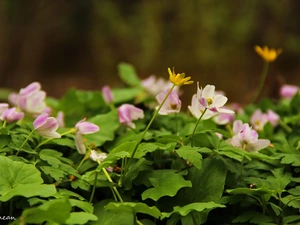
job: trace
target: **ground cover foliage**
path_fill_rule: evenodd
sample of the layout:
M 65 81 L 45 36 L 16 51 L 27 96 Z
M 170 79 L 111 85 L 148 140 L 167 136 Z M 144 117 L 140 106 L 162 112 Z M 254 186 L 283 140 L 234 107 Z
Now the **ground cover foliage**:
M 299 210 L 300 190 L 299 186 L 300 160 L 300 118 L 299 114 L 300 96 L 296 91 L 291 98 L 283 98 L 277 101 L 267 99 L 238 108 L 228 105 L 235 113 L 226 123 L 220 124 L 215 119 L 219 111 L 209 107 L 210 101 L 204 110 L 210 110 L 216 114 L 212 118 L 194 118 L 192 110 L 181 109 L 180 112 L 154 115 L 160 103 L 147 90 L 131 65 L 122 62 L 119 66 L 119 75 L 127 87 L 112 90 L 110 101 L 103 91 L 85 91 L 70 89 L 62 99 L 45 98 L 46 105 L 51 107 L 51 115 L 55 117 L 58 112 L 63 112 L 64 120 L 56 118 L 65 124 L 54 131 L 42 133 L 53 126 L 38 125 L 37 116 L 23 109 L 25 116 L 20 120 L 2 114 L 2 125 L 0 137 L 0 186 L 1 222 L 9 224 L 77 224 L 105 225 L 112 224 L 128 225 L 139 224 L 149 225 L 160 224 L 172 225 L 221 224 L 263 224 L 267 225 L 300 224 Z M 250 130 L 257 140 L 269 140 L 268 145 L 260 149 L 249 148 L 251 140 L 242 142 L 241 148 L 232 142 L 237 135 L 243 136 Z M 121 117 L 120 107 L 124 104 L 129 104 L 142 110 L 143 117 L 124 122 Z M 259 119 L 253 122 L 253 114 L 259 109 L 262 115 L 270 110 L 279 116 L 276 124 L 271 121 Z M 233 123 L 240 120 L 251 125 L 236 133 Z M 99 131 L 87 132 L 81 127 L 82 123 L 87 126 L 93 124 L 99 127 Z M 60 134 L 60 138 L 52 136 L 55 131 Z M 177 81 L 169 76 L 174 86 Z M 124 117 L 128 118 L 132 114 L 128 113 Z M 191 84 L 196 90 L 196 84 Z

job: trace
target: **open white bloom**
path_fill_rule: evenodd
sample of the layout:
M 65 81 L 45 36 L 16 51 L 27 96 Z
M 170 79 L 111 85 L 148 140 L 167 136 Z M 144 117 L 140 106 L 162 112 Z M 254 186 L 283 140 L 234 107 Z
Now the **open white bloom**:
M 270 143 L 270 141 L 266 139 L 258 139 L 258 133 L 250 127 L 248 123 L 243 124 L 242 120 L 238 120 L 234 122 L 233 126 L 233 130 L 234 136 L 230 139 L 226 141 L 233 146 L 249 152 L 257 152 L 262 149 L 267 147 Z
M 224 96 L 220 94 L 215 94 L 215 86 L 213 85 L 207 85 L 203 90 L 199 88 L 199 83 L 197 83 L 197 94 L 194 94 L 192 98 L 192 102 L 191 106 L 188 106 L 189 110 L 190 110 L 194 117 L 198 118 L 204 113 L 203 117 L 202 118 L 203 120 L 208 119 L 218 114 L 219 113 L 228 113 L 233 115 L 234 111 L 224 108 L 223 107 L 227 101 L 227 97 Z M 204 112 L 205 109 L 207 109 L 205 113 Z

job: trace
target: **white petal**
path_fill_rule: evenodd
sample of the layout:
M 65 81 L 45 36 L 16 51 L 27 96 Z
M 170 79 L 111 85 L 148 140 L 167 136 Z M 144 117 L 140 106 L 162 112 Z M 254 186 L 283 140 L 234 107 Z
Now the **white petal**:
M 213 85 L 206 85 L 202 92 L 202 97 L 207 98 L 213 98 L 214 96 L 215 86 Z
M 228 98 L 222 95 L 217 95 L 215 96 L 214 97 L 213 102 L 211 106 L 213 107 L 217 107 L 218 108 L 224 106 L 228 99 Z

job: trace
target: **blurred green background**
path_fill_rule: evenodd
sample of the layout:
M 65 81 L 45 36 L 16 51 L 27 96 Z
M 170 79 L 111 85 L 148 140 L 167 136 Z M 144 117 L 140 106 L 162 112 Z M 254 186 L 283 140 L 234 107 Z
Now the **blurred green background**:
M 126 62 L 133 64 L 141 78 L 145 78 L 152 74 L 168 78 L 167 67 L 175 67 L 176 72 L 184 72 L 202 85 L 213 84 L 220 90 L 224 90 L 230 101 L 246 102 L 250 98 L 258 84 L 263 61 L 253 50 L 254 45 L 282 48 L 283 52 L 275 62 L 271 64 L 264 95 L 275 98 L 278 94 L 278 87 L 285 82 L 300 85 L 300 12 L 300 1 L 296 0 L 174 0 L 170 1 L 156 0 L 56 0 L 0 0 L 0 86 L 17 90 L 33 81 L 39 81 L 50 96 L 61 97 L 70 86 L 82 89 L 100 90 L 102 86 L 108 84 L 115 88 L 123 86 L 117 75 L 117 63 Z M 196 85 L 183 87 L 184 97 L 189 104 L 191 96 L 196 92 Z

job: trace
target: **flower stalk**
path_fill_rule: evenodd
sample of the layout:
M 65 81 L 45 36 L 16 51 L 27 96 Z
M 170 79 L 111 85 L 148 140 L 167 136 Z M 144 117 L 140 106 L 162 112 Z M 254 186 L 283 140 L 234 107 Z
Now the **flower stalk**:
M 257 89 L 255 94 L 250 103 L 255 103 L 261 92 L 264 86 L 266 78 L 268 73 L 269 65 L 270 64 L 267 60 L 266 62 L 265 60 L 262 72 L 260 77 L 261 77 L 258 89 Z
M 203 112 L 197 121 L 196 125 L 195 125 L 191 138 L 191 146 L 194 147 L 194 135 L 197 127 L 200 121 L 206 112 L 207 110 L 207 108 L 205 108 Z

